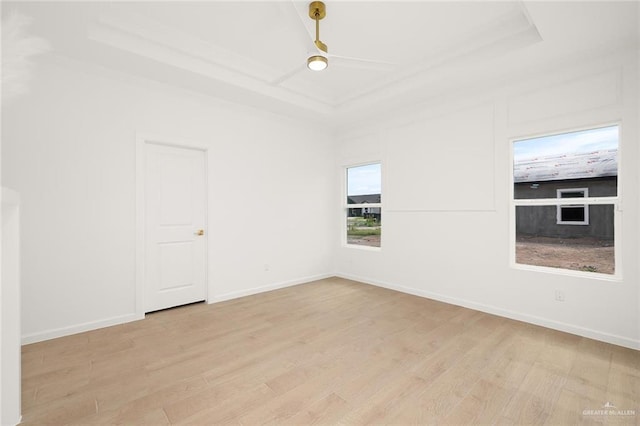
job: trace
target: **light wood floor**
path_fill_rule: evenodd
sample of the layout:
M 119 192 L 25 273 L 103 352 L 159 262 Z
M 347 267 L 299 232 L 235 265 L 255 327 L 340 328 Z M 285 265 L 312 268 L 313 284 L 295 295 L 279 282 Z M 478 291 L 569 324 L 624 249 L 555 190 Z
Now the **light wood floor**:
M 329 279 L 214 305 L 194 305 L 148 315 L 145 320 L 25 346 L 23 350 L 23 419 L 26 424 L 259 424 L 564 424 L 637 424 L 640 419 L 640 352 L 397 292 L 340 279 Z M 600 410 L 607 401 L 620 410 L 636 410 L 636 416 L 584 416 L 584 410 Z

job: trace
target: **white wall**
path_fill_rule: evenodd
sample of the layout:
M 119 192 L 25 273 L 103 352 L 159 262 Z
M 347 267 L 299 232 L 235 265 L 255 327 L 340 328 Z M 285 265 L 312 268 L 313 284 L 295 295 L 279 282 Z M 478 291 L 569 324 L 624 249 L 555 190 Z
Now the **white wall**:
M 343 134 L 335 146 L 333 135 L 301 122 L 59 59 L 40 68 L 31 94 L 2 109 L 2 183 L 22 193 L 23 259 L 23 342 L 31 342 L 135 319 L 135 144 L 137 132 L 196 141 L 210 147 L 209 268 L 210 302 L 330 275 L 337 274 L 632 347 L 640 347 L 638 245 L 639 221 L 637 66 L 636 54 L 601 59 L 567 68 L 530 75 L 505 84 L 483 87 L 408 110 L 385 113 L 386 119 L 368 122 Z M 520 270 L 510 267 L 509 192 L 509 138 L 618 121 L 622 121 L 622 234 L 623 278 L 620 282 Z M 383 161 L 384 209 L 383 248 L 380 252 L 341 247 L 336 227 L 341 223 L 340 167 L 373 160 Z M 566 303 L 553 301 L 556 288 L 565 291 Z M 455 170 L 445 166 L 456 160 Z
M 58 58 L 40 67 L 29 95 L 2 109 L 3 183 L 22 193 L 23 261 L 23 342 L 31 342 L 135 319 L 135 159 L 137 131 L 169 139 L 188 139 L 209 147 L 210 156 L 209 173 L 209 301 L 214 301 L 325 276 L 332 272 L 332 251 L 337 236 L 330 231 L 334 220 L 330 214 L 335 182 L 331 173 L 334 155 L 330 136 L 304 123 L 98 69 Z
M 478 87 L 455 99 L 443 99 L 398 113 L 385 120 L 364 124 L 347 132 L 340 141 L 336 175 L 340 175 L 345 165 L 381 159 L 383 170 L 383 215 L 382 250 L 376 251 L 340 246 L 336 256 L 337 275 L 396 289 L 631 347 L 640 348 L 638 246 L 639 212 L 638 85 L 637 52 L 593 60 L 564 69 L 548 70 L 524 77 L 509 85 L 495 82 L 486 89 Z M 510 266 L 511 251 L 509 194 L 510 142 L 512 138 L 618 122 L 622 125 L 621 156 L 621 191 L 623 202 L 618 243 L 622 257 L 622 280 L 618 281 L 518 269 Z M 564 291 L 567 300 L 563 303 L 553 300 L 556 289 Z
M 21 355 L 20 342 L 21 338 L 20 313 L 20 228 L 19 195 L 14 191 L 1 187 L 1 242 L 2 260 L 0 264 L 2 284 L 0 288 L 0 330 L 1 334 L 0 345 L 0 425 L 14 425 L 19 423 L 21 415 Z

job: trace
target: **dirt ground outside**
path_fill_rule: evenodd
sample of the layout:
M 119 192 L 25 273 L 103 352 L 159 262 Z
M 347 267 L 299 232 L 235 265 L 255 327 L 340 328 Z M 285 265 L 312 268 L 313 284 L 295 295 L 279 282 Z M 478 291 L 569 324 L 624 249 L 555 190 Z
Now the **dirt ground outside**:
M 614 246 L 612 241 L 606 241 L 590 238 L 563 239 L 542 237 L 529 237 L 519 236 L 516 242 L 516 262 L 520 264 L 558 268 L 581 271 L 609 274 L 615 274 Z M 348 235 L 348 244 L 372 247 L 380 247 L 380 235 L 360 236 Z
M 366 246 L 371 247 L 380 247 L 380 239 L 381 239 L 380 235 L 359 236 L 347 235 L 347 244 Z
M 608 274 L 614 274 L 615 267 L 613 242 L 590 238 L 563 239 L 540 237 L 527 237 L 519 236 L 516 242 L 516 262 L 521 264 L 559 268 Z

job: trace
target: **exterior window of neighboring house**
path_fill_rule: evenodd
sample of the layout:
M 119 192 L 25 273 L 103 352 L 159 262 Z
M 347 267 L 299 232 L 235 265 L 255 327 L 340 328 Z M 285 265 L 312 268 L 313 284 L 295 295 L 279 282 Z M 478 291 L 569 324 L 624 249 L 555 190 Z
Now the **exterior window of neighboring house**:
M 346 168 L 346 202 L 344 206 L 346 219 L 345 241 L 348 246 L 375 247 L 381 247 L 382 216 L 381 183 L 381 163 L 373 163 Z
M 621 201 L 618 191 L 619 138 L 620 126 L 615 125 L 517 140 L 513 141 L 513 195 L 511 204 L 513 217 L 513 238 L 512 263 L 521 267 L 552 271 L 578 271 L 571 274 L 604 274 L 620 277 L 620 259 L 616 236 L 620 236 L 618 207 Z
M 571 205 L 557 205 L 557 224 L 570 225 L 589 225 L 589 207 L 585 204 L 573 204 Z M 581 188 L 577 189 L 557 189 L 557 198 L 565 199 L 566 198 L 588 198 L 588 188 Z

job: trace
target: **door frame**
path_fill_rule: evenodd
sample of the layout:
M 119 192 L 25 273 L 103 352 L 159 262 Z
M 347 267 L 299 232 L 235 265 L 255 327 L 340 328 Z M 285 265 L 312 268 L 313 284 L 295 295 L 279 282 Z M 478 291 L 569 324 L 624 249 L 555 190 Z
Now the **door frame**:
M 209 282 L 208 240 L 209 186 L 209 175 L 208 171 L 209 159 L 209 150 L 207 146 L 199 142 L 180 138 L 162 136 L 146 133 L 136 132 L 136 182 L 135 186 L 136 198 L 135 208 L 136 212 L 135 234 L 135 313 L 140 318 L 145 318 L 145 261 L 146 257 L 145 248 L 146 211 L 145 194 L 147 148 L 150 144 L 200 151 L 204 154 L 204 181 L 205 213 L 204 224 L 207 231 L 205 238 L 205 302 L 208 303 L 209 297 Z

